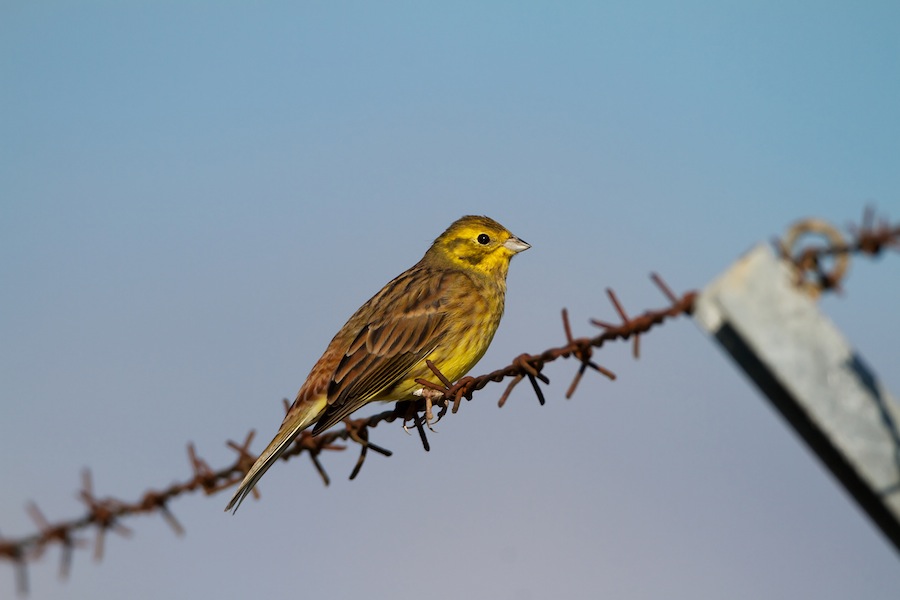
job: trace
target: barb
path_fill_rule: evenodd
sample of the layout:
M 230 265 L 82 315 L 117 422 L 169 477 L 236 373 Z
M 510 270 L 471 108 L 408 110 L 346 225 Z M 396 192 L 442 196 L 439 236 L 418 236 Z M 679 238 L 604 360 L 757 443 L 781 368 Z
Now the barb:
M 544 367 L 555 360 L 574 358 L 580 364 L 564 396 L 571 399 L 588 368 L 614 381 L 616 375 L 593 360 L 594 353 L 609 342 L 632 339 L 635 359 L 639 356 L 639 337 L 668 320 L 691 314 L 697 293 L 692 290 L 679 296 L 655 273 L 650 278 L 669 303 L 667 307 L 648 311 L 630 318 L 613 290 L 606 290 L 613 308 L 621 320 L 620 324 L 591 319 L 603 331 L 592 337 L 573 337 L 567 310 L 561 311 L 566 344 L 535 354 L 520 354 L 505 367 L 477 377 L 464 377 L 452 385 L 433 364 L 428 364 L 439 383 L 425 379 L 418 380 L 427 391 L 420 400 L 396 403 L 392 409 L 365 418 L 344 420 L 343 428 L 332 429 L 314 437 L 309 431 L 301 432 L 281 458 L 285 460 L 306 453 L 326 487 L 330 479 L 320 459 L 323 452 L 345 451 L 350 443 L 360 446 L 359 457 L 350 475 L 350 479 L 357 477 L 370 451 L 387 456 L 392 452 L 370 441 L 370 430 L 383 422 L 413 422 L 425 450 L 430 448 L 424 429 L 433 423 L 432 406 L 439 406 L 438 421 L 450 410 L 456 414 L 464 397 L 467 401 L 490 383 L 509 380 L 497 404 L 504 407 L 514 388 L 524 379 L 528 379 L 540 404 L 547 402 L 540 383 L 549 385 L 550 380 L 543 372 Z M 0 537 L 0 561 L 8 561 L 15 569 L 16 587 L 21 594 L 28 591 L 27 564 L 38 559 L 54 544 L 61 548 L 60 576 L 65 578 L 70 571 L 74 550 L 88 544 L 75 534 L 95 529 L 94 555 L 96 560 L 102 559 L 106 532 L 111 530 L 124 536 L 132 534 L 120 521 L 135 515 L 159 513 L 178 536 L 185 530 L 170 510 L 169 504 L 174 498 L 199 491 L 209 496 L 238 484 L 257 457 L 250 450 L 255 431 L 249 431 L 241 444 L 230 440 L 226 444 L 237 454 L 232 464 L 214 470 L 198 454 L 192 443 L 187 446 L 191 477 L 160 490 L 149 489 L 134 502 L 95 495 L 91 473 L 84 470 L 79 498 L 86 506 L 85 514 L 73 519 L 50 522 L 33 502 L 26 507 L 36 526 L 36 532 L 17 538 Z M 857 254 L 875 256 L 887 249 L 900 250 L 900 226 L 889 226 L 884 220 L 876 223 L 871 211 L 867 209 L 860 226 L 850 228 L 853 238 L 849 243 L 841 241 L 808 248 L 792 257 L 786 244 L 779 243 L 782 255 L 797 264 L 818 270 L 823 289 L 837 289 L 838 284 L 820 271 L 821 259 L 830 256 Z M 254 497 L 259 497 L 258 487 L 253 490 Z

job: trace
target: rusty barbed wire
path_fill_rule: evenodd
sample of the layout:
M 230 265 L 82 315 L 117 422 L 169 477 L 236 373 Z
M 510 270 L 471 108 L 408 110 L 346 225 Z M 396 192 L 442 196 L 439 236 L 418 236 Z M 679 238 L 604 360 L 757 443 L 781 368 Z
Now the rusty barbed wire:
M 853 239 L 847 242 L 837 229 L 828 223 L 818 219 L 805 219 L 792 225 L 785 237 L 775 241 L 774 245 L 782 258 L 792 262 L 795 268 L 797 284 L 815 297 L 826 291 L 841 291 L 840 283 L 849 268 L 849 257 L 853 254 L 876 256 L 886 249 L 900 250 L 900 226 L 890 224 L 884 219 L 876 220 L 874 209 L 866 207 L 860 225 L 849 224 L 847 228 Z M 809 235 L 821 238 L 826 242 L 804 247 L 798 242 Z M 830 268 L 826 263 L 826 259 L 834 259 L 834 263 Z
M 592 337 L 573 337 L 566 308 L 562 310 L 562 323 L 566 344 L 535 354 L 521 354 L 503 368 L 475 377 L 464 377 L 455 383 L 449 382 L 429 360 L 429 366 L 440 384 L 422 378 L 416 382 L 440 393 L 414 401 L 399 402 L 391 409 L 363 418 L 343 420 L 343 428 L 329 430 L 314 436 L 308 431 L 302 432 L 282 456 L 283 461 L 306 453 L 325 486 L 329 485 L 330 479 L 320 459 L 322 452 L 345 451 L 352 442 L 360 447 L 359 457 L 349 476 L 351 480 L 357 476 L 370 450 L 391 457 L 392 452 L 370 441 L 369 430 L 384 422 L 413 422 L 426 452 L 430 447 L 425 430 L 449 412 L 457 413 L 463 398 L 469 400 L 489 383 L 510 380 L 497 402 L 503 408 L 515 386 L 527 378 L 541 406 L 546 402 L 541 385 L 551 383 L 542 369 L 554 360 L 575 358 L 579 365 L 565 393 L 571 399 L 588 368 L 614 381 L 615 374 L 593 360 L 594 352 L 609 342 L 632 339 L 634 358 L 640 355 L 640 336 L 670 319 L 692 314 L 697 292 L 689 291 L 677 296 L 655 272 L 650 278 L 668 301 L 668 307 L 647 311 L 636 317 L 629 317 L 615 293 L 607 288 L 607 294 L 621 322 L 617 324 L 596 319 L 589 321 L 603 331 Z M 91 470 L 82 471 L 82 486 L 77 497 L 86 505 L 83 516 L 51 523 L 33 501 L 27 505 L 27 511 L 37 527 L 35 532 L 18 538 L 0 537 L 0 559 L 13 564 L 17 590 L 23 594 L 28 591 L 27 564 L 42 557 L 54 544 L 61 549 L 60 576 L 64 578 L 70 573 L 74 550 L 89 545 L 88 541 L 77 536 L 84 531 L 95 529 L 94 560 L 102 559 L 106 534 L 111 531 L 127 537 L 132 532 L 120 522 L 126 517 L 158 513 L 178 536 L 185 531 L 168 506 L 172 499 L 201 490 L 205 495 L 213 495 L 240 482 L 257 457 L 249 449 L 256 433 L 251 430 L 241 443 L 229 440 L 225 444 L 238 455 L 231 464 L 215 470 L 199 456 L 192 442 L 188 444 L 187 451 L 192 473 L 190 478 L 162 489 L 149 489 L 137 500 L 130 502 L 110 497 L 100 498 L 95 495 Z M 886 249 L 900 250 L 900 226 L 891 226 L 884 222 L 874 223 L 872 211 L 867 209 L 860 227 L 848 227 L 853 238 L 849 243 L 835 240 L 791 254 L 792 247 L 780 241 L 775 243 L 782 255 L 804 271 L 813 273 L 824 290 L 839 289 L 839 278 L 823 270 L 821 263 L 825 257 L 860 253 L 875 257 Z M 435 421 L 433 413 L 435 405 L 439 408 Z M 260 497 L 254 488 L 253 497 Z

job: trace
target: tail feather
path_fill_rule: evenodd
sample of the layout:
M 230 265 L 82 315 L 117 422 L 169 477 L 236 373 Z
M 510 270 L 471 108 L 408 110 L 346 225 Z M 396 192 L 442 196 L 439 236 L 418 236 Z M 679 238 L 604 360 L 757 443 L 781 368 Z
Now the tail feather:
M 324 399 L 320 402 L 315 403 L 323 406 L 314 406 L 293 416 L 289 414 L 276 435 L 254 463 L 240 484 L 237 490 L 225 509 L 226 512 L 232 510 L 236 512 L 242 502 L 250 493 L 259 480 L 287 449 L 299 433 L 311 425 L 318 417 L 326 403 Z

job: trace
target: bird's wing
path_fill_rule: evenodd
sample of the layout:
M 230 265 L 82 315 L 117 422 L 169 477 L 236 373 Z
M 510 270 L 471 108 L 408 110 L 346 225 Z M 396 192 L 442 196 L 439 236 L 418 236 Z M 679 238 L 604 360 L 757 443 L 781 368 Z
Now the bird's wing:
M 424 360 L 437 346 L 447 327 L 446 296 L 449 287 L 453 286 L 455 278 L 439 272 L 427 273 L 419 272 L 413 283 L 396 280 L 374 299 L 371 314 L 378 316 L 362 326 L 336 367 L 327 391 L 328 406 L 316 424 L 313 434 L 325 430 L 406 378 L 415 365 Z M 408 293 L 390 293 L 391 289 Z

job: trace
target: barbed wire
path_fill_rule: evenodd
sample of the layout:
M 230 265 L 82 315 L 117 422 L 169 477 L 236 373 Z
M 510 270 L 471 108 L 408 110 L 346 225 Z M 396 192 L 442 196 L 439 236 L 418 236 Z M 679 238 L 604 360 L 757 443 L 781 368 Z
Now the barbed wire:
M 449 411 L 457 413 L 463 398 L 468 400 L 490 383 L 510 380 L 498 401 L 498 406 L 503 407 L 515 387 L 527 378 L 541 406 L 546 402 L 541 385 L 551 383 L 542 370 L 547 364 L 559 359 L 575 359 L 580 363 L 565 393 L 565 398 L 572 398 L 586 370 L 591 369 L 612 380 L 616 378 L 614 373 L 594 361 L 594 352 L 609 342 L 632 340 L 633 355 L 638 358 L 640 350 L 640 336 L 669 320 L 692 314 L 697 292 L 692 290 L 677 296 L 657 273 L 650 278 L 669 302 L 668 306 L 630 317 L 613 291 L 607 288 L 607 294 L 620 320 L 619 324 L 594 319 L 590 322 L 603 331 L 592 337 L 573 337 L 567 311 L 562 309 L 562 321 L 566 344 L 535 354 L 521 354 L 503 368 L 475 377 L 464 377 L 455 383 L 449 382 L 429 360 L 429 366 L 440 384 L 422 378 L 416 382 L 439 393 L 415 401 L 399 402 L 391 409 L 363 418 L 343 420 L 343 428 L 332 429 L 314 436 L 308 431 L 302 432 L 280 459 L 287 460 L 303 454 L 307 455 L 326 487 L 331 481 L 320 459 L 321 453 L 347 450 L 349 442 L 359 446 L 359 456 L 349 476 L 351 480 L 357 476 L 370 450 L 389 457 L 393 452 L 370 441 L 370 430 L 383 422 L 413 422 L 426 452 L 431 448 L 425 431 L 434 421 L 433 409 L 438 406 L 437 421 Z M 178 536 L 185 530 L 169 509 L 170 502 L 180 496 L 200 491 L 207 495 L 213 495 L 240 482 L 257 457 L 249 450 L 255 434 L 252 429 L 240 443 L 230 440 L 226 443 L 237 455 L 231 464 L 215 470 L 199 456 L 192 442 L 186 448 L 192 471 L 190 478 L 162 489 L 149 489 L 133 502 L 94 495 L 91 470 L 82 471 L 82 486 L 77 496 L 85 504 L 85 512 L 80 517 L 51 523 L 33 501 L 25 508 L 35 524 L 36 532 L 17 538 L 0 538 L 0 559 L 14 564 L 17 591 L 24 595 L 28 589 L 27 564 L 40 558 L 54 545 L 61 548 L 60 576 L 64 578 L 70 573 L 74 549 L 88 546 L 88 541 L 76 535 L 82 531 L 95 530 L 94 560 L 102 560 L 107 532 L 111 531 L 127 537 L 132 533 L 121 521 L 135 515 L 159 513 Z M 805 228 L 796 225 L 800 234 L 811 233 L 823 235 L 825 242 L 796 251 L 792 245 L 778 240 L 776 246 L 783 257 L 794 263 L 800 273 L 812 273 L 822 290 L 837 290 L 844 272 L 826 271 L 822 265 L 825 258 L 859 253 L 876 256 L 886 249 L 900 250 L 900 226 L 891 226 L 886 222 L 875 223 L 872 211 L 867 209 L 860 226 L 849 227 L 853 239 L 849 243 L 813 226 Z M 284 399 L 285 411 L 290 404 Z
M 795 266 L 796 283 L 814 296 L 826 291 L 841 291 L 841 281 L 849 268 L 849 255 L 858 253 L 875 257 L 885 249 L 900 250 L 900 226 L 893 226 L 883 219 L 876 221 L 874 210 L 868 206 L 864 211 L 860 226 L 850 223 L 847 228 L 853 239 L 846 241 L 837 229 L 830 224 L 819 219 L 806 219 L 793 224 L 783 239 L 773 241 L 776 249 L 781 257 L 791 262 Z M 800 241 L 809 236 L 821 238 L 817 244 L 805 246 Z M 834 264 L 829 264 L 829 259 L 833 260 Z

